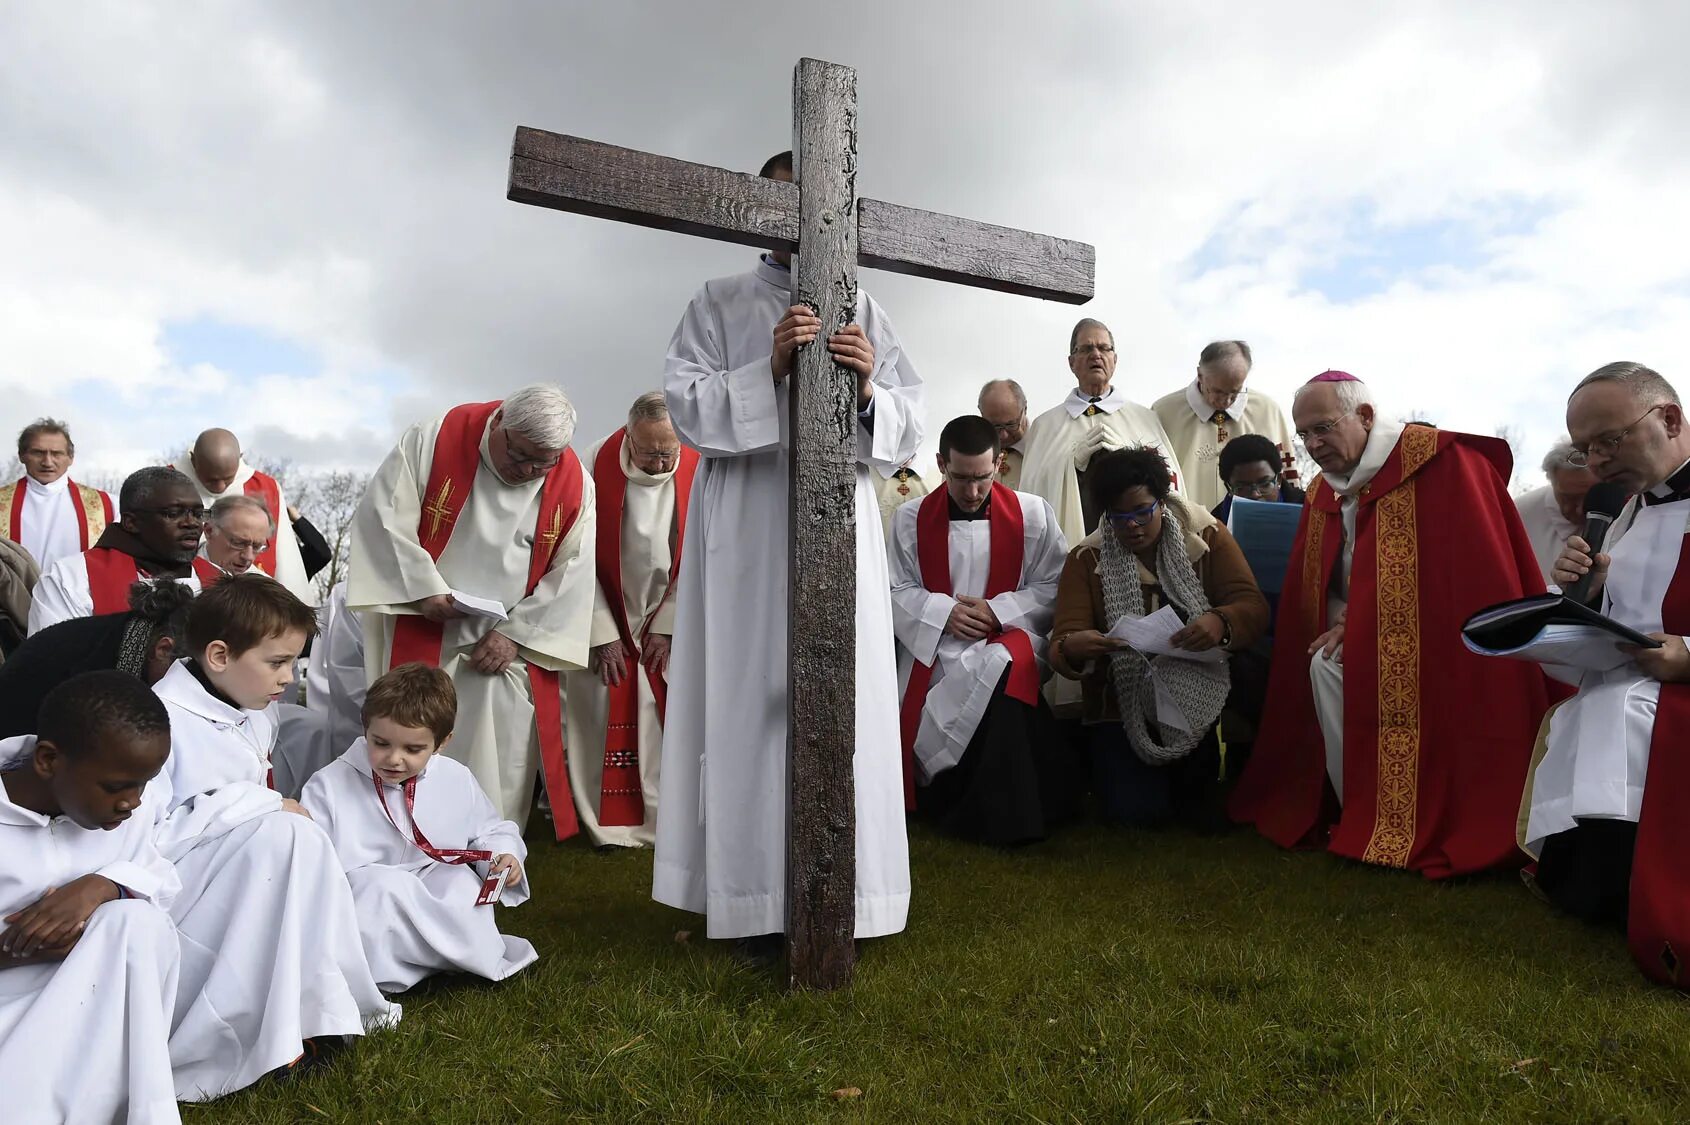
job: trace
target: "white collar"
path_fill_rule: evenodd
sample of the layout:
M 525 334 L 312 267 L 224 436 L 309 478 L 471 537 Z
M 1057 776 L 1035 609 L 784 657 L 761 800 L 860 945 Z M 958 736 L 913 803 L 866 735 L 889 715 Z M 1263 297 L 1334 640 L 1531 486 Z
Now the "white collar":
M 374 781 L 374 771 L 369 759 L 368 745 L 365 737 L 359 736 L 341 756 L 342 760 L 362 776 Z M 416 777 L 419 782 L 427 776 L 440 755 L 437 751 Z M 383 782 L 390 787 L 399 788 L 399 784 Z
M 1405 428 L 1405 423 L 1376 418 L 1357 466 L 1346 478 L 1333 474 L 1324 474 L 1329 486 L 1343 498 L 1352 498 L 1377 475 L 1395 448 Z
M 790 269 L 775 262 L 766 252 L 759 259 L 754 274 L 759 280 L 788 292 L 792 284 L 792 275 Z
M 161 699 L 174 704 L 199 717 L 225 726 L 236 727 L 244 725 L 253 713 L 236 707 L 212 695 L 187 667 L 185 658 L 174 662 L 164 675 L 154 686 L 154 692 Z
M 629 484 L 642 487 L 653 487 L 672 482 L 679 467 L 679 455 L 671 468 L 661 473 L 649 473 L 634 463 L 631 437 L 624 430 L 619 452 L 620 467 Z
M 1195 380 L 1185 389 L 1185 395 L 1188 405 L 1199 420 L 1206 423 L 1212 421 L 1215 410 L 1203 398 Z M 1242 388 L 1233 403 L 1220 411 L 1230 420 L 1236 422 L 1241 420 L 1247 407 L 1248 391 Z
M 46 827 L 52 818 L 15 804 L 5 789 L 3 775 L 0 775 L 0 823 L 26 827 Z M 32 734 L 11 737 L 0 741 L 0 771 L 32 755 L 37 741 L 36 736 Z
M 28 494 L 51 497 L 61 495 L 67 492 L 71 483 L 68 473 L 49 484 L 43 484 L 26 475 L 24 479 L 26 483 L 26 490 Z
M 1121 391 L 1112 384 L 1104 395 L 1094 399 L 1086 395 L 1076 386 L 1062 404 L 1072 418 L 1082 417 L 1090 406 L 1094 405 L 1103 413 L 1112 414 L 1128 403 Z
M 1024 431 L 1021 439 L 1014 443 L 1004 448 L 1004 452 L 1013 451 L 1025 456 L 1026 433 Z

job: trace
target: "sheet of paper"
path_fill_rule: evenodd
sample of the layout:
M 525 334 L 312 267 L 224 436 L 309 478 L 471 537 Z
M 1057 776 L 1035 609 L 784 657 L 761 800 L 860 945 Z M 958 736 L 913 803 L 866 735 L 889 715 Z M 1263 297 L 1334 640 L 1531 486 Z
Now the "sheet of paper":
M 1158 655 L 1193 661 L 1215 663 L 1224 662 L 1227 657 L 1225 651 L 1217 647 L 1203 652 L 1191 652 L 1173 647 L 1169 639 L 1185 626 L 1171 605 L 1165 605 L 1149 615 L 1137 618 L 1123 615 L 1106 635 L 1124 641 L 1136 650 L 1148 656 Z
M 469 594 L 454 590 L 451 594 L 454 605 L 463 612 L 472 616 L 484 618 L 495 621 L 504 621 L 508 617 L 502 604 L 498 601 Z
M 1613 634 L 1599 627 L 1584 625 L 1558 625 L 1544 626 L 1528 644 L 1506 649 L 1493 649 L 1479 646 L 1464 634 L 1463 639 L 1468 649 L 1478 654 L 1530 661 L 1548 665 L 1598 671 L 1612 670 L 1632 662 L 1632 657 L 1619 649 L 1617 640 Z

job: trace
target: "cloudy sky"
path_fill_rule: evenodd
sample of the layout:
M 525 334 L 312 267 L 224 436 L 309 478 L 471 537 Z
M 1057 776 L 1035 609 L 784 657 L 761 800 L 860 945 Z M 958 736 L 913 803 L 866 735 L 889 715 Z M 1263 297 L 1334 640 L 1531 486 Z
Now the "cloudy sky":
M 1594 3 L 973 3 L 857 2 L 838 11 L 792 3 L 112 3 L 12 0 L 0 19 L 0 430 L 47 412 L 73 421 L 85 471 L 124 472 L 218 423 L 236 429 L 249 449 L 314 465 L 372 467 L 405 423 L 542 378 L 561 381 L 582 408 L 584 439 L 609 431 L 635 394 L 659 385 L 667 336 L 701 280 L 750 267 L 748 249 L 516 205 L 503 199 L 511 133 L 521 123 L 748 171 L 788 144 L 791 67 L 804 54 L 852 65 L 859 71 L 861 192 L 878 198 L 1089 241 L 1098 246 L 1098 296 L 1084 311 L 1116 329 L 1123 388 L 1143 402 L 1182 385 L 1206 340 L 1242 336 L 1258 355 L 1252 386 L 1282 396 L 1318 370 L 1340 366 L 1371 381 L 1388 406 L 1480 433 L 1515 425 L 1534 463 L 1558 430 L 1566 389 L 1589 369 L 1625 357 L 1690 380 L 1689 127 L 1690 6 L 1677 0 Z M 1040 409 L 1064 394 L 1070 307 L 866 271 L 927 382 L 931 429 L 971 407 L 980 381 L 1019 378 Z

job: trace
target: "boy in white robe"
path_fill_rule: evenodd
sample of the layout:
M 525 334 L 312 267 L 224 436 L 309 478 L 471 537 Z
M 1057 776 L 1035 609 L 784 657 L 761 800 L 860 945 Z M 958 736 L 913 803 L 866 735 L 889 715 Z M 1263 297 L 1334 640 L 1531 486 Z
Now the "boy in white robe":
M 140 681 L 120 671 L 98 671 L 70 678 L 45 696 L 36 734 L 0 741 L 0 1117 L 9 1122 L 156 1123 L 179 1122 L 166 1041 L 180 960 L 175 931 L 165 909 L 181 888 L 174 868 L 154 846 L 155 819 L 168 807 L 168 783 L 159 776 L 171 748 L 165 708 Z
M 384 990 L 400 993 L 435 972 L 457 971 L 500 981 L 533 963 L 538 955 L 528 940 L 500 935 L 491 902 L 479 902 L 485 879 L 502 875 L 498 902 L 515 907 L 530 896 L 522 861 L 527 853 L 516 824 L 501 818 L 466 766 L 439 754 L 450 739 L 457 706 L 452 678 L 438 668 L 411 662 L 386 673 L 371 687 L 362 710 L 366 734 L 307 784 L 302 803 L 334 842 L 353 890 L 362 941 L 376 979 Z
M 292 684 L 292 665 L 316 621 L 311 609 L 266 575 L 233 575 L 197 598 L 190 609 L 185 630 L 186 659 L 174 664 L 154 688 L 170 711 L 172 812 L 161 833 L 161 849 L 176 865 L 185 888 L 172 913 L 181 935 L 182 969 L 170 1041 L 179 1099 L 206 1100 L 246 1087 L 268 1073 L 319 1053 L 321 1037 L 361 1035 L 366 1028 L 397 1019 L 400 1011 L 381 995 L 362 951 L 350 888 L 328 838 L 300 807 L 267 785 L 275 724 L 264 710 Z

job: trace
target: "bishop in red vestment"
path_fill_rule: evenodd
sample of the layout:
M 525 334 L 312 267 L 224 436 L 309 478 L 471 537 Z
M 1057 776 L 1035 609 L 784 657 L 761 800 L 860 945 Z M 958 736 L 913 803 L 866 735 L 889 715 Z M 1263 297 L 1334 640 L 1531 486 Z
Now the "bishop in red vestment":
M 1267 708 L 1252 757 L 1230 802 L 1231 815 L 1283 846 L 1325 847 L 1339 855 L 1438 878 L 1523 862 L 1514 840 L 1518 801 L 1547 691 L 1542 673 L 1530 664 L 1481 658 L 1465 650 L 1459 631 L 1464 619 L 1479 608 L 1545 590 L 1530 541 L 1507 491 L 1512 459 L 1504 441 L 1385 421 L 1377 415 L 1365 384 L 1343 372 L 1326 372 L 1298 391 L 1292 411 L 1298 435 L 1323 472 L 1308 494 L 1281 597 Z

